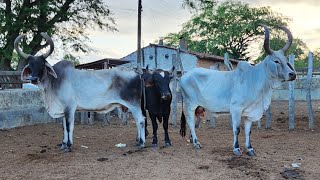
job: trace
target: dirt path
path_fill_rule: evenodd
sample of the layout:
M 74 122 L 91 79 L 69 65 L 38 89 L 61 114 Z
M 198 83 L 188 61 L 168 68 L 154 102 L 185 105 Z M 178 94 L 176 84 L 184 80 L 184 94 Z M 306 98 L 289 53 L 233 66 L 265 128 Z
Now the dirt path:
M 209 121 L 203 120 L 200 129 L 197 129 L 197 135 L 203 147 L 201 150 L 195 150 L 187 140 L 180 137 L 178 128 L 169 127 L 169 133 L 173 146 L 168 148 L 163 147 L 164 143 L 163 130 L 161 124 L 159 131 L 159 148 L 151 148 L 151 137 L 147 137 L 147 148 L 139 150 L 133 145 L 137 127 L 130 121 L 128 126 L 122 125 L 115 119 L 110 126 L 105 126 L 97 122 L 93 126 L 85 125 L 75 125 L 73 152 L 69 153 L 64 153 L 58 150 L 57 144 L 62 140 L 62 129 L 60 124 L 56 123 L 30 126 L 0 131 L 0 179 L 198 179 L 283 179 L 284 177 L 300 179 L 320 179 L 320 145 L 319 141 L 320 133 L 320 112 L 315 110 L 315 131 L 308 130 L 308 120 L 305 102 L 296 102 L 296 118 L 297 130 L 288 132 L 288 112 L 287 102 L 272 102 L 272 130 L 252 128 L 252 145 L 255 149 L 257 156 L 250 158 L 244 154 L 240 157 L 233 157 L 232 152 L 232 143 L 233 139 L 232 132 L 228 125 L 228 116 L 221 116 L 217 120 L 215 129 L 209 129 Z M 244 150 L 244 135 L 242 130 L 239 137 L 240 147 Z M 291 163 L 301 163 L 301 168 L 292 168 Z M 128 146 L 124 148 L 114 147 L 118 143 L 124 143 Z M 315 101 L 313 108 L 317 109 L 320 103 Z M 264 118 L 261 125 L 264 126 Z M 151 133 L 151 127 L 148 128 Z

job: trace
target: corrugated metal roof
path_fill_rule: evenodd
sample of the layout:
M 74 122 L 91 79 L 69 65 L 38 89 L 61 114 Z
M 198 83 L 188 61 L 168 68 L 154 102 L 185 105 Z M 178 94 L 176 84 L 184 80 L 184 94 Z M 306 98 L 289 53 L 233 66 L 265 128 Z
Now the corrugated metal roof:
M 104 59 L 98 60 L 93 62 L 82 64 L 75 66 L 75 68 L 80 69 L 104 69 L 104 63 L 108 63 L 108 67 L 113 67 L 124 64 L 131 62 L 123 59 L 121 59 L 105 58 Z

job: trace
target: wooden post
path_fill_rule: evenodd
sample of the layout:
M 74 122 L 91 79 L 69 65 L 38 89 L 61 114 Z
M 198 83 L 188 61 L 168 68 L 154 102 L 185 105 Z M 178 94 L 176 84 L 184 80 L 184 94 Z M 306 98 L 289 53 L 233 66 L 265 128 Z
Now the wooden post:
M 290 94 L 289 99 L 289 130 L 293 130 L 295 127 L 295 101 L 294 94 L 295 96 L 294 91 L 295 83 L 294 81 L 290 81 L 289 84 L 289 96 Z M 289 62 L 293 67 L 294 69 L 294 64 L 295 56 L 292 54 L 290 54 L 289 57 Z
M 211 113 L 210 111 L 210 128 L 215 128 L 215 120 L 214 113 Z
M 137 44 L 137 69 L 140 74 L 142 74 L 141 56 L 141 20 L 142 4 L 142 0 L 138 0 L 138 23 Z
M 233 70 L 233 67 L 229 60 L 228 53 L 225 53 L 224 56 L 224 63 L 229 71 Z
M 172 87 L 171 92 L 172 90 L 172 101 L 171 106 L 172 110 L 171 117 L 173 125 L 176 129 L 177 125 L 177 94 L 176 90 L 177 86 L 177 58 L 175 54 L 173 54 L 172 57 L 172 64 L 175 68 L 173 72 L 173 76 Z
M 108 124 L 110 124 L 110 118 L 111 120 L 110 113 L 111 112 L 107 113 L 106 113 L 104 118 L 103 121 L 105 125 Z M 108 69 L 109 64 L 109 60 L 106 61 L 108 62 L 104 62 L 104 69 Z
M 314 116 L 312 108 L 311 95 L 311 82 L 312 78 L 313 64 L 313 56 L 312 52 L 309 52 L 308 57 L 308 70 L 307 74 L 306 89 L 306 95 L 307 105 L 309 121 L 309 127 L 310 129 L 314 129 Z
M 265 127 L 267 129 L 271 129 L 272 118 L 271 113 L 271 108 L 270 110 L 271 106 L 269 106 L 265 113 L 266 118 L 266 122 Z
M 88 120 L 89 121 L 87 121 L 89 125 L 93 125 L 94 119 L 94 112 L 88 112 L 88 118 L 87 116 Z
M 179 48 L 177 50 L 177 60 L 180 68 L 181 74 L 182 75 L 184 75 L 184 70 L 180 55 L 180 51 L 181 52 Z

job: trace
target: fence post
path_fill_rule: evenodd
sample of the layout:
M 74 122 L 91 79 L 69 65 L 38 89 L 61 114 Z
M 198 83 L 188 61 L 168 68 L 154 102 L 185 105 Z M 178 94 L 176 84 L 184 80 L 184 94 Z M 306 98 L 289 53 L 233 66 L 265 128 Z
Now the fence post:
M 177 125 L 177 91 L 176 93 L 177 85 L 177 58 L 176 54 L 173 54 L 172 57 L 172 64 L 174 68 L 173 74 L 172 89 L 171 88 L 172 94 L 172 101 L 171 106 L 172 110 L 171 117 L 173 125 L 176 129 Z
M 294 91 L 295 83 L 294 81 L 290 81 L 289 84 L 289 130 L 293 130 L 295 127 L 295 97 L 294 99 L 295 94 Z M 293 67 L 294 69 L 294 64 L 295 56 L 292 54 L 290 54 L 289 57 L 289 62 Z
M 271 111 L 271 106 L 269 106 L 265 113 L 266 119 L 266 123 L 265 128 L 267 129 L 271 129 L 272 120 Z
M 309 127 L 310 129 L 314 129 L 314 116 L 312 108 L 311 95 L 311 82 L 312 78 L 313 64 L 313 56 L 312 52 L 309 52 L 308 57 L 308 70 L 307 74 L 306 89 L 306 97 L 308 113 L 309 121 Z
M 229 62 L 229 58 L 228 53 L 225 53 L 224 56 L 224 63 L 229 71 L 233 70 L 233 67 L 230 61 Z
M 211 113 L 210 111 L 210 128 L 215 128 L 215 120 L 214 113 Z

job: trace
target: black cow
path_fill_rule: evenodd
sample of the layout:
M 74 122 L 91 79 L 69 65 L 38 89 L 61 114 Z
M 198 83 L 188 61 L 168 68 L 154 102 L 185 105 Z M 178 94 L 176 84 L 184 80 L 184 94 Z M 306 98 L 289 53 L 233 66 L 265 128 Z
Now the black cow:
M 172 74 L 174 67 L 169 71 L 166 71 L 159 69 L 153 71 L 148 69 L 148 65 L 146 69 L 142 76 L 144 80 L 145 87 L 146 105 L 145 107 L 148 111 L 152 122 L 153 132 L 153 139 L 152 144 L 155 148 L 158 145 L 157 132 L 158 127 L 157 118 L 160 123 L 163 121 L 163 126 L 165 134 L 165 147 L 171 146 L 171 142 L 169 138 L 168 129 L 168 122 L 170 114 L 170 108 L 172 97 L 171 91 L 169 87 L 170 79 L 172 78 Z M 146 117 L 146 112 L 142 106 L 144 116 Z M 144 121 L 147 122 L 147 120 Z

